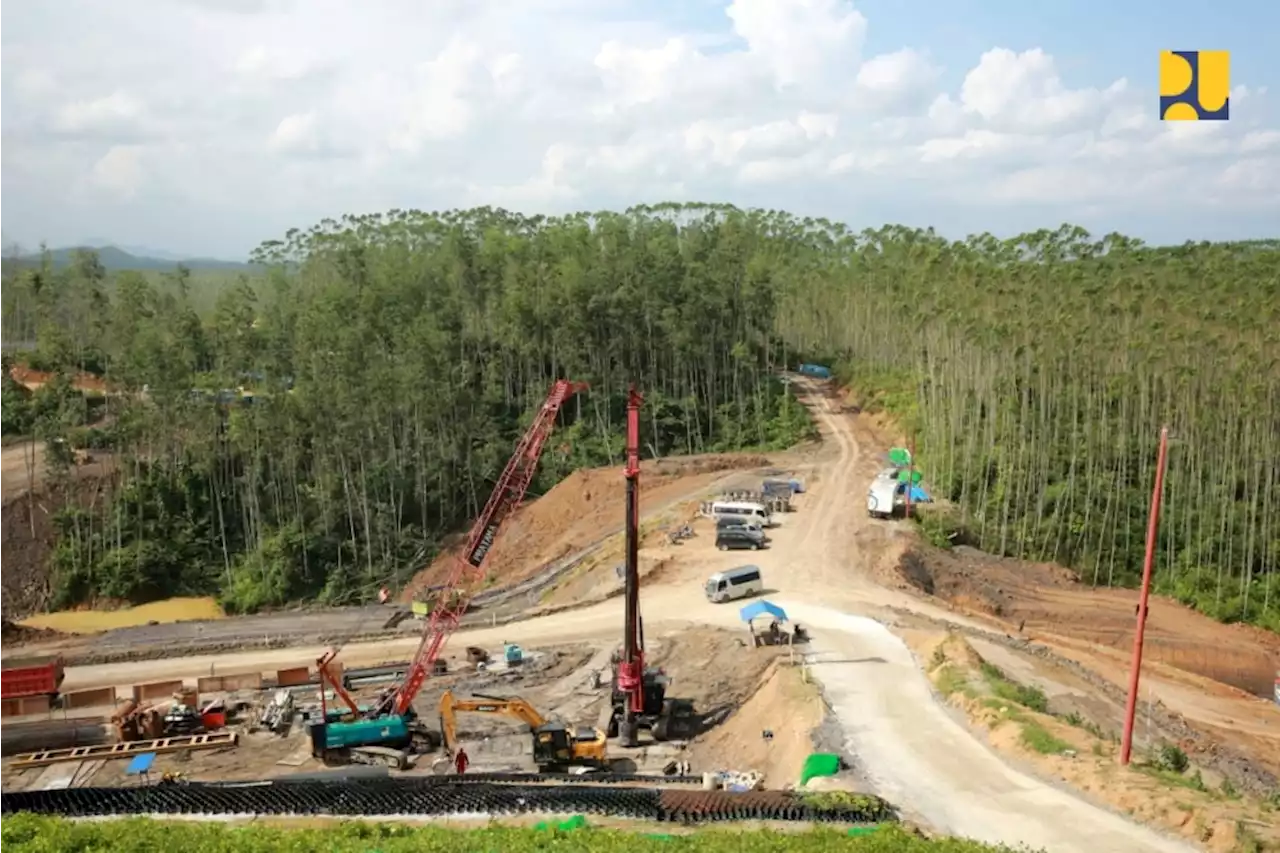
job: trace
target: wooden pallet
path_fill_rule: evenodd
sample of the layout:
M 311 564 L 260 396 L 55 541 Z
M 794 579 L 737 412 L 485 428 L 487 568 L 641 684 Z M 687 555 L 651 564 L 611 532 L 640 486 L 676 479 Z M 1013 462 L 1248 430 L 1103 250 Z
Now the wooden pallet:
M 45 766 L 68 761 L 103 760 L 123 759 L 146 753 L 167 753 L 191 750 L 211 749 L 235 746 L 238 741 L 238 734 L 232 732 L 192 735 L 156 739 L 49 750 L 17 755 L 10 766 L 15 769 Z

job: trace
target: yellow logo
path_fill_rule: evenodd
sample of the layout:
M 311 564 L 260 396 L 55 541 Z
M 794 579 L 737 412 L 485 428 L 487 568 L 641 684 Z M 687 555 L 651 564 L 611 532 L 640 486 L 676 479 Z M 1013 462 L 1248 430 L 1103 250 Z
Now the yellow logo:
M 1160 55 L 1159 75 L 1160 93 L 1160 116 L 1162 120 L 1191 121 L 1229 120 L 1229 79 L 1230 55 L 1228 51 L 1162 51 Z

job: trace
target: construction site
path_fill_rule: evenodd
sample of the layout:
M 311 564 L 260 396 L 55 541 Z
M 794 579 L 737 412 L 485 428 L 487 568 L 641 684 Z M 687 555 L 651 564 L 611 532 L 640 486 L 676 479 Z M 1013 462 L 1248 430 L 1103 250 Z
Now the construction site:
M 642 395 L 633 389 L 628 409 L 625 467 L 577 471 L 536 501 L 524 497 L 562 404 L 586 386 L 556 382 L 468 534 L 401 589 L 361 607 L 170 622 L 161 620 L 75 635 L 31 619 L 4 623 L 3 810 L 83 815 L 137 813 L 148 791 L 147 812 L 442 816 L 460 813 L 581 813 L 684 822 L 754 819 L 863 824 L 902 820 L 928 831 L 1064 851 L 1244 850 L 1280 844 L 1280 637 L 1257 628 L 1218 623 L 1166 599 L 1152 599 L 1129 767 L 1116 761 L 1124 721 L 1137 592 L 1084 587 L 1062 569 L 925 544 L 907 520 L 867 512 L 864 497 L 891 447 L 904 442 L 891 423 L 855 410 L 831 382 L 797 375 L 792 383 L 823 439 L 780 454 L 718 454 L 640 463 Z M 5 549 L 19 535 L 10 479 L 38 489 L 34 458 L 13 478 L 5 455 Z M 384 799 L 341 805 L 334 786 L 355 780 Z

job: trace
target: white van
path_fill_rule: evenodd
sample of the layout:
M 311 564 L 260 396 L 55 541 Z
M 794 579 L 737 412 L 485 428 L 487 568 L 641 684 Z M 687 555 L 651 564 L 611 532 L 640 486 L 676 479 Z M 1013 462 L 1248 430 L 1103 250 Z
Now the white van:
M 890 518 L 901 512 L 905 506 L 905 494 L 906 484 L 879 475 L 872 482 L 868 492 L 867 503 L 868 514 L 874 518 Z
M 759 521 L 762 526 L 767 527 L 773 526 L 772 515 L 766 507 L 758 503 L 725 501 L 717 501 L 712 503 L 711 508 L 712 517 L 718 519 L 722 517 L 740 517 Z
M 761 572 L 758 566 L 748 565 L 738 567 L 714 574 L 706 581 L 705 590 L 707 599 L 714 603 L 720 603 L 761 593 L 763 589 Z

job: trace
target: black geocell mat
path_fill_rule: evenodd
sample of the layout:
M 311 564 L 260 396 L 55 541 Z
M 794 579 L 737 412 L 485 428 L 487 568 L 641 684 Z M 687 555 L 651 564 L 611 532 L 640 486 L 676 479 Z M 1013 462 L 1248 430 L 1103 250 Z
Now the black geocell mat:
M 563 773 L 491 773 L 479 772 L 460 775 L 445 775 L 417 777 L 411 781 L 427 784 L 531 784 L 546 783 L 570 785 L 582 785 L 639 784 L 670 786 L 702 785 L 702 776 L 661 776 L 630 774 L 596 773 L 575 774 Z M 277 783 L 292 783 L 287 775 L 270 780 Z
M 858 822 L 868 818 L 854 810 L 814 810 L 779 792 L 773 797 L 752 797 L 723 792 L 701 792 L 695 807 L 688 800 L 665 806 L 661 790 L 649 788 L 591 787 L 584 785 L 526 785 L 423 779 L 364 780 L 357 784 L 324 781 L 273 783 L 208 784 L 167 784 L 130 788 L 92 788 L 15 792 L 0 799 L 0 814 L 27 812 L 77 817 L 150 814 L 387 816 L 407 814 L 436 815 L 465 813 L 508 814 L 533 813 L 582 813 L 662 821 L 697 822 L 753 819 Z

